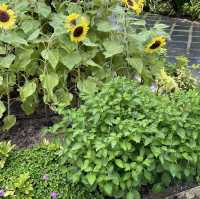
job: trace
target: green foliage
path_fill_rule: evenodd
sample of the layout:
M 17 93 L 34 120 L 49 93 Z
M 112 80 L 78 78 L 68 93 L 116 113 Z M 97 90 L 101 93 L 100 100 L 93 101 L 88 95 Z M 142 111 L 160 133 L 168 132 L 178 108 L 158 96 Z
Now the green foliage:
M 51 192 L 58 192 L 58 199 L 102 199 L 102 197 L 97 193 L 90 194 L 87 188 L 77 185 L 76 186 L 68 182 L 65 172 L 65 168 L 63 167 L 59 157 L 60 155 L 60 148 L 54 144 L 47 144 L 32 149 L 28 149 L 15 151 L 11 152 L 11 153 L 4 168 L 0 172 L 0 189 L 4 190 L 6 198 L 26 199 L 30 198 L 35 199 L 45 199 L 50 198 Z M 44 176 L 48 176 L 45 179 Z
M 30 179 L 29 173 L 24 173 L 26 174 L 21 174 L 18 176 L 11 178 L 8 183 L 5 187 L 7 191 L 6 192 L 4 197 L 8 199 L 16 198 L 17 199 L 24 199 L 22 198 L 32 199 L 33 193 L 32 194 L 33 189 L 32 182 Z
M 198 84 L 197 80 L 192 73 L 191 69 L 189 69 L 189 61 L 187 57 L 182 56 L 178 56 L 177 58 L 176 56 L 176 63 L 174 64 L 168 64 L 168 66 L 166 66 L 166 70 L 168 71 L 170 76 L 173 78 L 177 85 L 179 89 L 188 91 L 188 90 L 197 88 L 199 87 Z
M 151 12 L 164 14 L 171 15 L 180 15 L 184 16 L 184 15 L 192 17 L 194 19 L 200 19 L 200 4 L 199 0 L 165 0 L 167 1 L 159 0 L 146 0 L 146 6 Z
M 185 14 L 190 15 L 195 19 L 200 19 L 200 2 L 197 0 L 190 0 L 190 1 L 189 3 L 185 3 L 183 7 L 183 12 L 184 10 Z
M 98 187 L 103 194 L 119 198 L 140 198 L 138 191 L 142 185 L 152 186 L 153 191 L 160 192 L 173 181 L 186 180 L 190 180 L 199 176 L 200 127 L 200 95 L 199 91 L 192 90 L 187 92 L 178 92 L 169 96 L 158 96 L 151 92 L 148 88 L 143 86 L 139 87 L 136 83 L 125 78 L 117 78 L 105 84 L 99 92 L 82 96 L 84 104 L 78 109 L 69 110 L 61 108 L 57 111 L 63 115 L 63 119 L 49 130 L 66 136 L 63 152 L 63 162 L 68 162 L 70 166 L 66 167 L 68 177 L 72 182 L 81 183 L 87 186 L 92 190 Z
M 7 141 L 4 141 L 0 142 L 0 168 L 1 170 L 4 166 L 8 157 L 9 157 L 10 153 L 15 146 L 11 144 L 11 143 L 10 141 L 6 142 Z
M 170 0 L 165 1 L 161 0 L 146 0 L 146 6 L 150 11 L 154 13 L 158 13 L 168 15 L 174 15 L 176 11 L 175 10 L 173 6 L 173 5 Z
M 146 43 L 153 37 L 157 36 L 158 32 L 166 36 L 161 25 L 150 30 L 146 31 L 144 21 L 135 18 L 132 10 L 125 12 L 126 8 L 122 6 L 122 3 L 114 0 L 103 0 L 71 2 L 70 0 L 60 1 L 56 1 L 34 0 L 30 1 L 24 0 L 1 0 L 0 3 L 7 3 L 14 12 L 16 16 L 16 25 L 10 30 L 0 32 L 0 50 L 2 56 L 0 62 L 0 100 L 0 118 L 5 117 L 3 130 L 7 130 L 15 124 L 16 118 L 9 113 L 9 108 L 6 112 L 6 107 L 10 107 L 10 96 L 15 94 L 14 98 L 19 101 L 24 112 L 29 115 L 33 113 L 41 101 L 41 95 L 45 104 L 51 104 L 56 105 L 60 103 L 66 106 L 70 105 L 73 96 L 69 91 L 73 92 L 74 85 L 79 84 L 80 92 L 90 92 L 92 84 L 92 92 L 105 80 L 117 75 L 126 75 L 131 78 L 136 75 L 140 75 L 146 84 L 154 81 L 154 76 L 164 64 L 162 57 L 159 52 L 152 54 L 146 54 L 144 50 Z M 86 16 L 89 22 L 89 31 L 85 40 L 78 44 L 71 41 L 70 36 L 65 27 L 65 17 L 73 13 L 78 13 L 83 16 Z M 139 32 L 134 25 L 143 24 L 144 28 Z M 70 76 L 74 76 L 72 81 Z M 6 97 L 8 99 L 3 102 Z

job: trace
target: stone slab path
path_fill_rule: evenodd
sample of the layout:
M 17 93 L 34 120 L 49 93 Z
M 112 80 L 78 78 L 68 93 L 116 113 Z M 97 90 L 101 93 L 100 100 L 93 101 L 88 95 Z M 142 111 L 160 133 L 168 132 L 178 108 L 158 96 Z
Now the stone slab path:
M 190 61 L 190 65 L 195 64 L 200 64 L 200 22 L 191 21 L 186 19 L 174 18 L 169 17 L 165 16 L 156 15 L 156 14 L 145 13 L 144 16 L 145 21 L 146 19 L 146 24 L 147 28 L 153 27 L 156 23 L 161 23 L 165 24 L 169 26 L 170 27 L 165 30 L 170 34 L 171 38 L 171 39 L 168 43 L 167 48 L 168 46 L 168 57 L 169 61 L 174 62 L 175 62 L 175 57 L 180 55 L 184 55 L 188 57 Z

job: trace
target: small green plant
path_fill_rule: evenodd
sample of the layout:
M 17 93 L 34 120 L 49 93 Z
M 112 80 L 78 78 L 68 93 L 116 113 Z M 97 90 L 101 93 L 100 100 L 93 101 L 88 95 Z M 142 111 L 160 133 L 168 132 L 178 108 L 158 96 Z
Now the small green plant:
M 28 199 L 32 199 L 33 194 L 33 190 L 32 179 L 31 181 L 29 173 L 24 173 L 26 174 L 20 174 L 19 176 L 11 178 L 9 182 L 6 187 L 6 191 L 4 197 L 8 199 L 14 199 L 12 198 L 19 199 L 24 199 L 24 198 Z
M 9 157 L 10 153 L 15 146 L 16 145 L 12 145 L 10 141 L 6 142 L 7 141 L 4 141 L 0 142 L 0 168 L 1 170 L 4 166 L 8 157 Z
M 64 168 L 60 159 L 60 147 L 56 144 L 46 142 L 38 147 L 28 149 L 18 150 L 13 151 L 8 158 L 6 166 L 0 170 L 0 189 L 5 198 L 11 199 L 26 199 L 30 198 L 35 199 L 46 199 L 51 198 L 51 195 L 57 195 L 57 199 L 104 199 L 98 192 L 89 193 L 88 189 L 80 185 L 74 185 L 70 183 L 66 177 L 66 169 Z
M 60 108 L 59 113 L 63 114 L 63 118 L 60 123 L 56 124 L 50 131 L 59 133 L 66 136 L 66 140 L 63 151 L 63 162 L 70 163 L 66 168 L 68 178 L 74 183 L 82 183 L 87 186 L 92 190 L 98 187 L 103 194 L 119 198 L 140 198 L 139 190 L 142 185 L 147 185 L 157 192 L 161 191 L 173 181 L 176 181 L 193 179 L 199 176 L 199 164 L 200 160 L 199 155 L 200 149 L 199 145 L 200 139 L 199 133 L 200 129 L 200 95 L 199 91 L 193 90 L 186 92 L 176 92 L 167 96 L 158 96 L 150 91 L 148 87 L 140 86 L 136 83 L 125 78 L 117 78 L 105 84 L 104 84 L 101 90 L 95 94 L 89 94 L 82 96 L 83 104 L 79 109 L 68 110 Z
M 179 56 L 177 57 L 176 58 L 176 63 L 174 64 L 168 64 L 170 65 L 166 66 L 167 70 L 168 71 L 170 76 L 173 78 L 177 85 L 179 89 L 187 91 L 191 89 L 194 89 L 199 87 L 197 81 L 197 80 L 192 73 L 191 69 L 189 69 L 189 61 L 187 57 L 183 56 Z

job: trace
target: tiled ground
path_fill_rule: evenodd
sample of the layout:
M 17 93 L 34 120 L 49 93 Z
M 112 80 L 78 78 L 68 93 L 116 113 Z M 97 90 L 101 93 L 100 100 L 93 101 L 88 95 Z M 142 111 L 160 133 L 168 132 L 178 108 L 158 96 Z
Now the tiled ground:
M 188 57 L 190 61 L 190 64 L 200 64 L 200 22 L 193 22 L 186 19 L 172 18 L 166 16 L 162 16 L 146 13 L 144 16 L 145 19 L 147 24 L 146 26 L 148 27 L 152 27 L 155 23 L 161 23 L 165 24 L 169 26 L 170 27 L 165 30 L 170 33 L 171 39 L 168 43 L 168 57 L 171 62 L 175 62 L 175 56 L 182 55 L 184 55 Z

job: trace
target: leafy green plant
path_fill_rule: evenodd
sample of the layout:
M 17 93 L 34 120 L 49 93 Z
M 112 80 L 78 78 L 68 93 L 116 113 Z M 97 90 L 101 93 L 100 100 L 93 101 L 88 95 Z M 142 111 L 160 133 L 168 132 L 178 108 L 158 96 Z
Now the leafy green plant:
M 146 0 L 146 8 L 152 12 L 154 13 L 158 13 L 168 15 L 174 15 L 189 16 L 193 18 L 194 19 L 199 19 L 200 17 L 200 2 L 197 0 Z
M 10 141 L 6 142 L 7 141 L 3 141 L 1 142 L 0 143 L 0 168 L 1 170 L 4 166 L 8 157 L 9 157 L 10 153 L 13 149 L 15 146 L 16 145 L 12 145 Z
M 197 0 L 190 0 L 190 1 L 189 3 L 185 3 L 183 7 L 183 12 L 184 10 L 185 14 L 190 15 L 195 19 L 200 19 L 200 2 Z
M 68 178 L 75 183 L 81 183 L 93 190 L 98 187 L 103 194 L 119 198 L 140 198 L 139 190 L 142 185 L 147 185 L 157 192 L 161 191 L 173 181 L 190 180 L 199 176 L 199 146 L 200 138 L 199 134 L 200 126 L 200 95 L 199 91 L 193 90 L 186 92 L 177 92 L 168 96 L 158 96 L 152 92 L 147 88 L 125 78 L 117 78 L 105 84 L 104 84 L 101 90 L 95 94 L 88 94 L 81 97 L 84 103 L 79 109 L 68 110 L 61 107 L 58 112 L 63 115 L 63 119 L 49 130 L 66 136 L 66 140 L 63 146 L 63 162 L 70 163 L 66 167 Z
M 166 70 L 168 71 L 170 76 L 173 78 L 177 85 L 177 86 L 179 89 L 188 91 L 188 90 L 197 88 L 199 87 L 198 84 L 197 80 L 192 73 L 191 69 L 189 67 L 189 61 L 187 57 L 183 56 L 180 56 L 176 57 L 176 63 L 174 64 L 168 64 L 170 65 L 166 66 Z
M 74 102 L 79 91 L 94 92 L 103 81 L 117 75 L 125 75 L 131 78 L 136 75 L 140 75 L 144 82 L 148 84 L 154 80 L 154 76 L 164 64 L 163 57 L 160 53 L 159 47 L 155 52 L 150 54 L 144 51 L 148 43 L 155 37 L 160 36 L 166 37 L 163 26 L 156 25 L 154 29 L 146 30 L 144 21 L 135 18 L 133 10 L 129 9 L 120 2 L 113 0 L 103 0 L 70 2 L 70 0 L 58 1 L 32 0 L 34 1 L 20 0 L 1 0 L 0 3 L 5 13 L 10 14 L 10 18 L 6 18 L 9 23 L 1 23 L 0 42 L 0 53 L 2 57 L 0 63 L 0 117 L 4 119 L 4 123 L 3 130 L 7 130 L 15 124 L 16 120 L 15 116 L 10 114 L 10 106 L 15 100 L 19 101 L 24 112 L 29 115 L 33 113 L 41 101 L 47 104 L 62 104 L 66 106 L 70 105 L 74 95 Z M 135 25 L 142 25 L 142 30 L 138 31 Z M 71 16 L 76 16 L 74 20 L 70 21 Z M 7 3 L 7 7 L 3 7 L 3 3 Z
M 21 174 L 18 176 L 11 179 L 10 178 L 9 184 L 6 185 L 6 190 L 7 190 L 4 196 L 6 198 L 10 199 L 14 198 L 19 199 L 27 198 L 28 199 L 32 199 L 33 193 L 32 194 L 33 190 L 32 182 L 30 178 L 29 173 L 24 173 L 26 174 Z
M 98 192 L 89 193 L 88 189 L 82 186 L 78 185 L 74 185 L 69 182 L 66 177 L 65 170 L 63 167 L 59 157 L 60 155 L 60 147 L 56 144 L 47 144 L 41 145 L 37 147 L 28 149 L 19 150 L 11 152 L 6 165 L 0 172 L 0 189 L 3 190 L 5 198 L 18 198 L 23 199 L 27 198 L 38 199 L 38 198 L 43 199 L 51 198 L 51 193 L 56 192 L 57 194 L 57 199 L 104 199 Z

